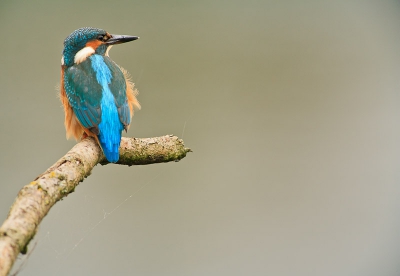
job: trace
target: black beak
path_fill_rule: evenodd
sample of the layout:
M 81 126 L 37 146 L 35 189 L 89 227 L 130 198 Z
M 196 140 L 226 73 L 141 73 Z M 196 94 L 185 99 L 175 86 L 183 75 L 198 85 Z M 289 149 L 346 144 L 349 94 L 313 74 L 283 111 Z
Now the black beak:
M 122 43 L 129 42 L 135 40 L 136 40 L 140 37 L 135 36 L 121 35 L 116 35 L 112 34 L 110 39 L 108 39 L 105 43 L 109 45 L 121 44 Z

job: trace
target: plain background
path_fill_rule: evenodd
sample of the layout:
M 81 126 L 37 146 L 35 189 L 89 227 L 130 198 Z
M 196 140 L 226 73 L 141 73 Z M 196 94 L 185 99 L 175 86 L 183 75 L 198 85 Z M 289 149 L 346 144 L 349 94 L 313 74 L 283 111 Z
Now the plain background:
M 0 177 L 0 220 L 4 220 L 17 192 L 65 154 L 76 143 L 65 139 L 62 108 L 57 93 L 63 40 L 75 29 L 86 26 L 102 28 L 112 33 L 141 36 L 138 41 L 113 47 L 109 56 L 130 72 L 140 92 L 141 111 L 137 112 L 127 136 L 148 137 L 172 134 L 179 135 L 194 152 L 178 163 L 131 167 L 113 165 L 97 166 L 89 177 L 69 196 L 52 208 L 31 244 L 29 258 L 21 257 L 15 268 L 22 266 L 19 275 L 329 275 L 400 276 L 400 31 L 400 3 L 396 1 L 126 1 L 22 1 L 1 0 L 0 5 Z

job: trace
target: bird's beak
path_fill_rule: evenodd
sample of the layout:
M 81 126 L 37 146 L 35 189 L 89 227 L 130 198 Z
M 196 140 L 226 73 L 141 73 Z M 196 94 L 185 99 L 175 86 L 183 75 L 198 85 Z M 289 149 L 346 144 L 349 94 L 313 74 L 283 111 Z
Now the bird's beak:
M 121 44 L 122 43 L 129 42 L 135 40 L 136 40 L 140 37 L 135 36 L 121 35 L 116 35 L 112 34 L 111 37 L 105 43 L 109 45 Z

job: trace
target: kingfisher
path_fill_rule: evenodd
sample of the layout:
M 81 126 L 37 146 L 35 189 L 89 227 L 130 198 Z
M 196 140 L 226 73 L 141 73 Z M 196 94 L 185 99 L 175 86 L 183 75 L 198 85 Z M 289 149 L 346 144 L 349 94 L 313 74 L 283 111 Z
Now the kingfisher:
M 89 136 L 94 137 L 102 149 L 107 161 L 114 163 L 119 160 L 119 149 L 122 131 L 128 131 L 135 108 L 140 109 L 140 105 L 136 97 L 138 93 L 130 79 L 129 75 L 126 70 L 116 64 L 109 56 L 109 50 L 114 45 L 136 40 L 140 37 L 135 36 L 110 34 L 104 30 L 96 28 L 84 27 L 74 31 L 65 39 L 61 62 L 61 82 L 60 97 L 64 108 L 66 133 L 67 139 L 73 137 L 78 141 Z

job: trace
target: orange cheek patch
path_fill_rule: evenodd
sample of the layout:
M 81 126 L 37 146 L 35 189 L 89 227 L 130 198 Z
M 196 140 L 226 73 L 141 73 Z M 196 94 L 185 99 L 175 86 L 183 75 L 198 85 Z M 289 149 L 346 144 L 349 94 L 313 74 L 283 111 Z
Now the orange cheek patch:
M 91 41 L 90 41 L 86 43 L 86 47 L 91 47 L 95 50 L 98 49 L 96 48 L 102 44 L 104 43 L 98 40 L 93 40 Z

